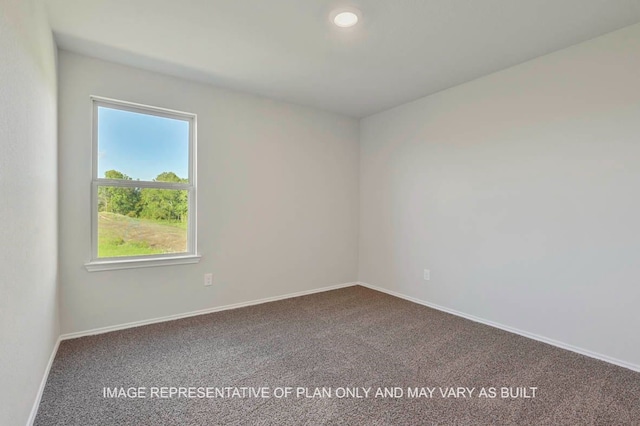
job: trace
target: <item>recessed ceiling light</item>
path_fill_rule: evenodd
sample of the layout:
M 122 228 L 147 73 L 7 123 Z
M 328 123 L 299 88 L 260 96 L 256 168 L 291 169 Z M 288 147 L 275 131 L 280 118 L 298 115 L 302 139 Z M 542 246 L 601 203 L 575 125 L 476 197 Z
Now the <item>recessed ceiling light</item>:
M 338 11 L 335 15 L 333 19 L 334 24 L 339 27 L 344 28 L 352 27 L 358 22 L 359 18 L 357 11 L 353 10 L 345 10 L 341 11 Z

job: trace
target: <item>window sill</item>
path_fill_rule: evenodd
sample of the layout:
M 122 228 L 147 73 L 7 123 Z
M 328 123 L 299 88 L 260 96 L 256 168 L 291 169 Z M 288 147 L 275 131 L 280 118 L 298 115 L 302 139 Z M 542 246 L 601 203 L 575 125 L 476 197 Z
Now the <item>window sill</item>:
M 117 260 L 113 259 L 105 260 L 96 260 L 89 262 L 84 265 L 88 272 L 95 272 L 111 270 L 130 269 L 175 265 L 200 263 L 201 255 L 183 255 L 181 256 L 176 256 L 164 257 L 128 259 Z

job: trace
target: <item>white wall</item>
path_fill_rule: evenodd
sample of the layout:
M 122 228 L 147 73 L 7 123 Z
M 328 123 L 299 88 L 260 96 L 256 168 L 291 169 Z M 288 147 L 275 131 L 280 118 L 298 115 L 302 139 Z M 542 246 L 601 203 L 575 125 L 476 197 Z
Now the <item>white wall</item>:
M 0 422 L 4 425 L 22 425 L 27 422 L 49 359 L 59 334 L 57 303 L 57 211 L 56 84 L 55 51 L 50 28 L 41 5 L 33 0 L 0 0 L 0 221 L 0 330 Z
M 234 92 L 61 51 L 59 55 L 60 119 L 60 259 L 62 294 L 61 322 L 63 334 L 281 295 L 355 281 L 357 277 L 358 166 L 358 122 L 351 118 Z M 202 260 L 200 264 L 88 273 L 83 265 L 90 257 L 91 110 L 90 94 L 190 112 L 198 114 L 198 239 Z M 203 275 L 206 271 L 214 273 L 214 287 L 203 287 Z
M 361 122 L 361 203 L 359 277 L 361 281 L 521 330 L 640 366 L 640 284 L 640 25 L 636 25 L 367 118 Z M 432 281 L 422 281 L 424 268 L 431 269 Z

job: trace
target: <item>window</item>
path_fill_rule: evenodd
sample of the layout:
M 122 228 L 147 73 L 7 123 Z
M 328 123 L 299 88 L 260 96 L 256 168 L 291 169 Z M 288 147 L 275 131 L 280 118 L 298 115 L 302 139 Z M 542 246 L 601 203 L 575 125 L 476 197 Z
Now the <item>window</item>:
M 198 262 L 199 258 L 196 249 L 196 213 L 195 148 L 196 115 L 192 114 L 96 97 L 92 97 L 93 106 L 92 229 L 92 260 L 85 266 L 91 271 Z

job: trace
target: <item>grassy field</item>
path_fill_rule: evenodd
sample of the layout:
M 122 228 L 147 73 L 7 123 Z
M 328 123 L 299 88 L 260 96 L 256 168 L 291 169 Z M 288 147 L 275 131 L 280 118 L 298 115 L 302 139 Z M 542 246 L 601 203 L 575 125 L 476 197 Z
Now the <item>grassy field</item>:
M 113 257 L 186 252 L 187 223 L 179 223 L 156 221 L 129 217 L 113 213 L 100 212 L 98 226 L 98 257 Z

